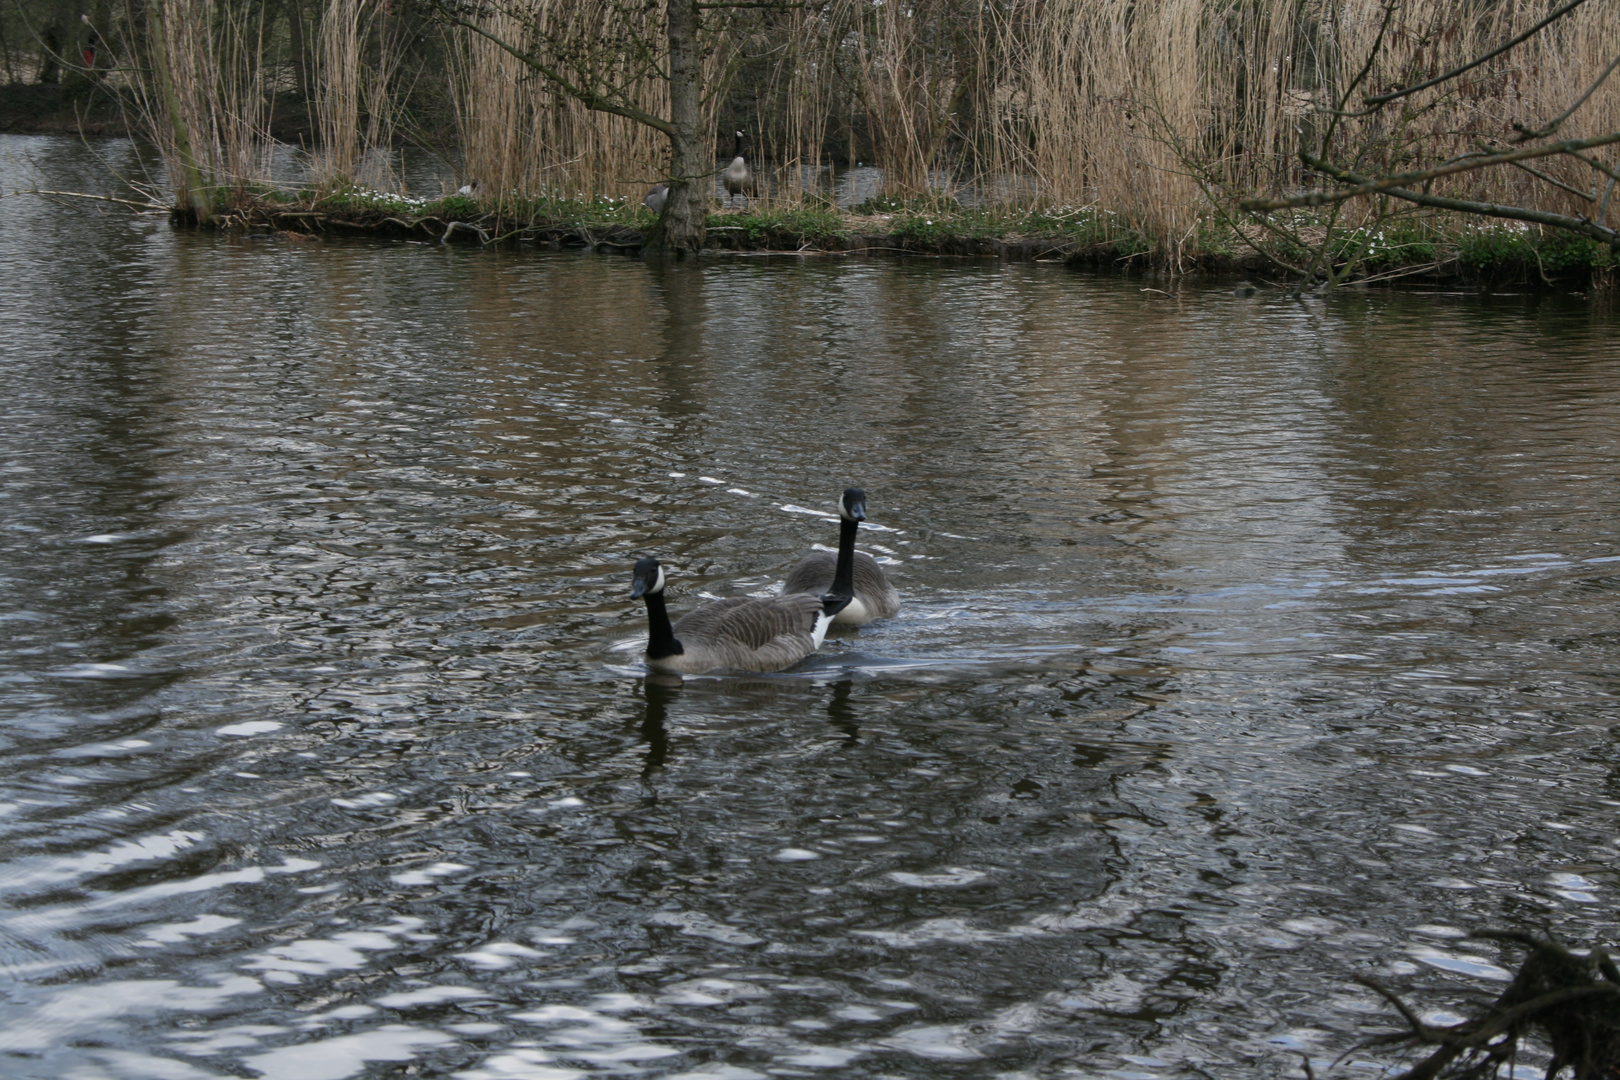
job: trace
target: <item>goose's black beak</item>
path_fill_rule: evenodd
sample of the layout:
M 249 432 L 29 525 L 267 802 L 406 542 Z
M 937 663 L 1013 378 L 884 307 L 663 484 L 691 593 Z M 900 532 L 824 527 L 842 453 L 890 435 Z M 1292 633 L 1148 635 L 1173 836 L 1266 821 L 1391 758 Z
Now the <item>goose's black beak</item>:
M 852 595 L 826 594 L 821 597 L 823 608 L 823 613 L 830 618 L 834 617 L 846 607 L 852 601 Z
M 646 590 L 647 584 L 644 580 L 638 578 L 633 581 L 631 592 L 631 596 L 632 600 L 641 598 L 645 594 Z

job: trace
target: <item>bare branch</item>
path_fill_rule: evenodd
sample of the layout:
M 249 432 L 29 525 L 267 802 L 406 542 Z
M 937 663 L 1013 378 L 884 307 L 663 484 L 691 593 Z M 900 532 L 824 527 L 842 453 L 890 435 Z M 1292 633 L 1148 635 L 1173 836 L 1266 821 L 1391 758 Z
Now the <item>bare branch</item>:
M 1498 1035 L 1538 1012 L 1573 1001 L 1601 995 L 1613 996 L 1620 995 L 1620 987 L 1607 983 L 1597 983 L 1592 985 L 1561 988 L 1547 993 L 1491 1016 L 1475 1029 L 1457 1035 L 1460 1042 L 1470 1046 L 1484 1046 Z
M 1540 129 L 1530 130 L 1517 123 L 1512 126 L 1521 133 L 1515 142 L 1525 142 L 1535 139 L 1546 138 L 1555 133 L 1564 121 L 1580 108 L 1620 65 L 1620 55 L 1617 56 L 1593 83 L 1566 111 Z
M 1437 1029 L 1432 1028 L 1422 1022 L 1420 1018 L 1410 1010 L 1396 994 L 1369 977 L 1361 975 L 1353 975 L 1353 980 L 1375 992 L 1398 1010 L 1410 1025 L 1412 1036 L 1425 1042 L 1438 1043 L 1445 1041 L 1443 1034 Z
M 1490 60 L 1512 49 L 1579 6 L 1587 0 L 1571 0 L 1571 2 L 1560 8 L 1520 35 L 1494 50 L 1466 64 L 1419 84 L 1376 96 L 1364 96 L 1363 101 L 1370 106 L 1381 105 L 1393 100 L 1409 95 L 1449 80 Z
M 1517 207 L 1455 199 L 1399 188 L 1379 187 L 1375 188 L 1394 197 L 1422 205 L 1479 215 L 1531 222 L 1576 232 L 1607 244 L 1620 252 L 1620 233 L 1588 219 Z M 1340 169 L 1325 160 L 1307 157 L 1307 164 L 1342 182 L 1365 185 L 1373 183 L 1367 177 Z M 1283 206 L 1265 207 L 1273 210 L 1290 204 L 1283 200 Z M 1278 200 L 1251 200 L 1250 202 L 1278 202 Z M 1240 205 L 1247 210 L 1251 207 L 1246 203 Z M 1619 134 L 1613 139 L 1620 140 Z
M 1523 162 L 1511 162 L 1514 167 L 1576 196 L 1588 202 L 1596 202 L 1597 198 L 1595 194 L 1583 191 Z M 1487 149 L 1484 153 L 1493 153 Z
M 1620 172 L 1586 155 L 1578 153 L 1572 153 L 1571 155 L 1611 179 L 1611 181 L 1620 180 Z
M 148 201 L 144 202 L 101 195 L 77 192 L 34 189 L 22 189 L 0 194 L 0 199 L 23 195 L 70 198 L 119 204 L 141 210 L 168 213 L 172 207 Z
M 570 96 L 578 100 L 591 109 L 624 117 L 636 121 L 672 137 L 676 134 L 675 126 L 669 121 L 631 105 L 619 103 L 592 89 L 575 85 L 561 73 L 534 55 L 518 48 L 473 22 L 457 15 L 442 6 L 439 9 L 447 21 L 479 34 L 553 83 Z
M 1586 140 L 1566 140 L 1558 143 L 1484 156 L 1470 155 L 1430 169 L 1411 171 L 1377 179 L 1362 177 L 1354 187 L 1332 192 L 1316 192 L 1283 198 L 1246 200 L 1239 204 L 1242 210 L 1265 211 L 1296 207 L 1326 205 L 1380 192 L 1395 194 L 1399 186 L 1502 164 L 1562 154 L 1620 142 L 1620 131 Z M 1301 160 L 1314 169 L 1335 177 L 1358 175 L 1347 172 L 1318 156 L 1302 153 Z
M 1321 144 L 1324 157 L 1340 119 L 1349 116 L 1368 115 L 1364 113 L 1346 113 L 1346 109 L 1350 96 L 1369 74 L 1382 48 L 1383 42 L 1397 8 L 1396 4 L 1391 0 L 1384 5 L 1384 15 L 1377 34 L 1368 52 L 1365 63 L 1346 88 L 1335 109 L 1331 111 L 1331 118 Z

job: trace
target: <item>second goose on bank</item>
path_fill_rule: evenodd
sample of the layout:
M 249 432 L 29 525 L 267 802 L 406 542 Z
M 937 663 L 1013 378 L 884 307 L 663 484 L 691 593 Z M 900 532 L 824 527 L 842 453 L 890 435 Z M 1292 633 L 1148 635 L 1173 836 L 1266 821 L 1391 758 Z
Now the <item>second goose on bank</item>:
M 735 134 L 734 157 L 721 174 L 722 182 L 727 194 L 728 206 L 734 197 L 740 194 L 744 196 L 746 205 L 747 198 L 754 194 L 754 179 L 744 155 L 743 148 L 745 133 L 739 130 Z
M 646 660 L 654 670 L 679 674 L 695 674 L 724 669 L 760 672 L 778 671 L 791 666 L 818 650 L 833 619 L 848 602 L 848 595 L 790 594 L 772 598 L 729 598 L 706 603 L 671 625 L 664 600 L 665 576 L 656 558 L 645 558 L 635 563 L 631 596 L 645 600 L 649 629 Z
M 900 609 L 899 595 L 874 557 L 854 549 L 859 523 L 865 519 L 865 494 L 862 488 L 845 489 L 839 501 L 840 539 L 836 557 L 830 552 L 813 552 L 797 564 L 786 578 L 784 594 L 835 592 L 851 594 L 850 602 L 836 614 L 835 622 L 848 625 L 862 625 L 876 619 L 892 618 Z M 843 582 L 843 589 L 836 588 L 834 582 Z

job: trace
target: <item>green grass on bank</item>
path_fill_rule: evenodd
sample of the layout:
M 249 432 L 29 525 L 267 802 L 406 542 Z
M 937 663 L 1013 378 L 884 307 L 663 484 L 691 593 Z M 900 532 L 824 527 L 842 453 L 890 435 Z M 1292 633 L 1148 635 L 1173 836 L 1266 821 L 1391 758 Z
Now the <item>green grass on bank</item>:
M 1145 265 L 1163 259 L 1152 240 L 1113 212 L 1092 206 L 1021 207 L 964 205 L 945 196 L 918 199 L 874 198 L 846 210 L 813 196 L 793 205 L 764 200 L 733 211 L 716 202 L 707 222 L 714 244 L 761 249 L 847 247 L 857 238 L 882 237 L 888 243 L 923 252 L 951 253 L 970 241 L 1050 241 L 1069 253 L 1090 252 L 1103 259 Z M 1565 232 L 1504 221 L 1455 217 L 1400 217 L 1367 229 L 1328 231 L 1301 214 L 1287 220 L 1289 234 L 1325 246 L 1330 267 L 1357 264 L 1349 280 L 1433 269 L 1471 277 L 1553 282 L 1614 272 L 1617 260 L 1607 245 Z M 545 230 L 646 231 L 655 216 L 637 200 L 602 196 L 509 196 L 500 200 L 455 194 L 426 199 L 350 186 L 326 191 L 235 190 L 216 192 L 219 206 L 302 212 L 367 224 L 390 218 L 403 223 L 460 221 L 479 226 L 488 236 L 510 236 Z M 1188 236 L 1180 252 L 1184 267 L 1269 270 L 1256 247 L 1293 266 L 1310 265 L 1317 252 L 1282 235 L 1255 231 L 1244 237 L 1212 217 Z

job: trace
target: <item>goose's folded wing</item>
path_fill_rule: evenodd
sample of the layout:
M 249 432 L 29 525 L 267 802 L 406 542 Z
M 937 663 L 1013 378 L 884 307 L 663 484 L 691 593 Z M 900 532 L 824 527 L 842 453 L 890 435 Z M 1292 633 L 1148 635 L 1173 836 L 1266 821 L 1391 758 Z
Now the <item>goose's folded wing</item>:
M 900 609 L 900 597 L 879 564 L 871 556 L 857 552 L 853 567 L 853 575 L 855 594 L 863 599 L 878 618 L 892 618 Z
M 779 637 L 810 634 L 822 605 L 818 597 L 807 595 L 789 595 L 770 599 L 736 598 L 712 602 L 688 614 L 674 625 L 676 638 L 700 640 L 710 645 L 734 646 L 749 650 L 762 649 Z
M 787 576 L 783 589 L 784 595 L 799 593 L 824 594 L 830 590 L 835 576 L 836 558 L 831 552 L 812 552 L 797 564 Z

